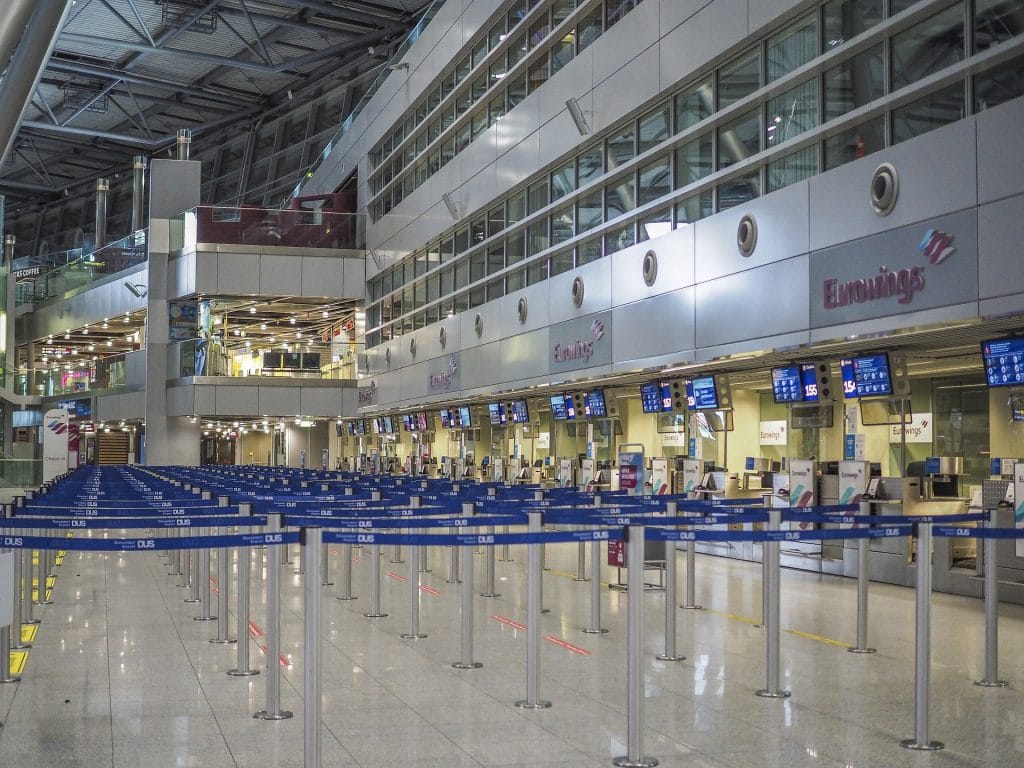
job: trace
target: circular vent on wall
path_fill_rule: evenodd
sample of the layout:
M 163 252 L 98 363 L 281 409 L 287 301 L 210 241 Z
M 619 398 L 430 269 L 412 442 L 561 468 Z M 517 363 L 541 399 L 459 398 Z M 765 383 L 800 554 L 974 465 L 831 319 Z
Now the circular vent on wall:
M 474 330 L 477 337 L 481 337 L 483 332 L 483 320 L 481 314 L 477 313 L 474 319 Z
M 642 273 L 645 284 L 649 287 L 653 286 L 656 281 L 658 272 L 658 261 L 656 253 L 650 249 L 645 255 L 642 264 Z
M 521 297 L 518 302 L 517 311 L 520 324 L 524 324 L 526 322 L 528 315 L 528 302 L 526 297 Z
M 416 349 L 417 347 L 415 339 L 410 340 L 409 348 L 411 356 L 414 357 L 416 356 Z
M 391 363 L 391 349 L 387 348 L 385 351 L 385 362 L 387 367 L 390 367 Z
M 439 330 L 439 342 L 442 349 L 446 347 L 447 335 L 446 328 L 442 326 Z
M 756 220 L 753 216 L 747 214 L 742 217 L 737 228 L 737 246 L 742 256 L 750 258 L 757 246 L 758 232 Z
M 898 175 L 895 167 L 888 163 L 882 163 L 873 173 L 870 185 L 870 197 L 873 210 L 880 216 L 888 215 L 894 208 L 898 199 L 899 187 Z
M 584 280 L 580 277 L 576 277 L 573 281 L 571 291 L 572 300 L 575 307 L 580 308 L 584 299 L 585 289 Z

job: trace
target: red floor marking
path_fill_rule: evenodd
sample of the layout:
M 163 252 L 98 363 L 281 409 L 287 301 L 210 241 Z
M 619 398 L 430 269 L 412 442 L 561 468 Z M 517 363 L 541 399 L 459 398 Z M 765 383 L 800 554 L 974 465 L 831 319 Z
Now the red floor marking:
M 290 667 L 292 666 L 291 662 L 283 653 L 279 653 L 279 660 L 281 665 L 286 667 Z
M 553 636 L 547 635 L 544 639 L 569 651 L 582 655 L 588 656 L 592 655 L 591 652 L 579 647 L 573 645 L 559 638 Z
M 212 591 L 215 594 L 219 594 L 219 588 L 213 586 Z
M 216 585 L 217 583 L 217 579 L 211 575 L 209 578 L 211 584 Z
M 491 618 L 503 624 L 522 630 L 526 630 L 528 628 L 526 626 L 513 620 L 506 617 L 501 616 L 497 615 L 491 615 Z
M 441 592 L 429 586 L 422 585 L 418 587 L 421 591 L 426 592 L 435 596 L 440 596 Z
M 352 558 L 355 563 L 360 563 L 363 561 L 357 556 L 353 556 Z
M 263 630 L 254 622 L 250 620 L 249 625 L 249 634 L 254 637 L 260 637 L 264 636 Z
M 406 578 L 394 572 L 390 571 L 386 571 L 386 574 L 388 577 L 401 582 L 406 582 L 407 580 Z
M 340 554 L 340 551 L 335 547 L 331 546 L 330 548 L 329 546 L 329 552 L 336 555 Z
M 264 644 L 259 646 L 260 651 L 265 655 L 266 655 L 268 650 L 266 645 Z

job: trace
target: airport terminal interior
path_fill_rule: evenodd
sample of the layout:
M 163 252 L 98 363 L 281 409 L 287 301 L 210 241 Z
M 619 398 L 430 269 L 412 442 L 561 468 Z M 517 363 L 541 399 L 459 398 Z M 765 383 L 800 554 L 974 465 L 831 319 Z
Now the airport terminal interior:
M 0 503 L 0 766 L 586 766 L 1010 768 L 1023 765 L 1024 585 L 1024 2 L 1004 0 L 4 0 L 0 14 Z

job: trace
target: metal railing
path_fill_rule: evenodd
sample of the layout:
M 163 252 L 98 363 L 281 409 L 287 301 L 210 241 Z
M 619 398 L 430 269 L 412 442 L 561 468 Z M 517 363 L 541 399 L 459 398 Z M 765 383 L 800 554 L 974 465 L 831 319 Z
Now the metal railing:
M 44 369 L 16 369 L 11 377 L 15 394 L 46 397 L 56 395 L 81 393 L 99 389 L 109 389 L 127 386 L 127 353 L 121 353 L 94 360 L 80 360 L 70 365 L 66 364 Z

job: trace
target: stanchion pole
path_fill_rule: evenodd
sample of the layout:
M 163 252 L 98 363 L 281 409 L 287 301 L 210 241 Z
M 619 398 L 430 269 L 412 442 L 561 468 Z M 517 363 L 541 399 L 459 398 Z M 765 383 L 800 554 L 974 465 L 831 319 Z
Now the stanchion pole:
M 613 765 L 623 768 L 651 768 L 658 765 L 658 759 L 643 756 L 643 734 L 644 724 L 643 709 L 645 685 L 643 671 L 643 629 L 644 570 L 643 566 L 645 553 L 644 540 L 645 528 L 641 525 L 631 525 L 626 529 L 627 541 L 627 588 L 628 610 L 627 667 L 627 755 L 613 758 Z
M 591 560 L 590 567 L 591 571 L 590 584 L 591 617 L 590 626 L 583 629 L 584 634 L 601 634 L 608 633 L 609 629 L 601 627 L 601 583 L 600 579 L 601 553 L 601 541 L 595 538 L 591 543 Z
M 297 567 L 294 572 L 297 575 L 306 575 L 306 566 L 304 548 L 300 545 L 298 553 Z
M 932 523 L 917 523 L 917 554 L 916 559 L 917 571 L 916 594 L 915 681 L 915 737 L 900 741 L 902 747 L 917 751 L 936 751 L 944 748 L 943 742 L 929 740 L 930 641 L 930 613 L 932 578 Z
M 473 560 L 474 553 L 473 547 L 469 545 L 463 545 L 459 548 L 462 565 L 462 582 L 460 611 L 461 617 L 461 656 L 460 661 L 453 663 L 452 667 L 459 669 L 473 669 L 483 667 L 482 663 L 473 660 Z M 464 517 L 472 517 L 474 513 L 474 504 L 470 502 L 463 502 L 462 507 Z
M 177 576 L 181 575 L 181 549 L 177 549 L 169 552 L 169 565 L 170 569 L 167 574 L 170 576 Z M 182 534 L 181 529 L 175 529 L 171 535 L 176 538 L 180 538 Z
M 363 616 L 367 618 L 380 618 L 388 616 L 381 609 L 381 556 L 382 548 L 376 541 L 372 541 L 367 543 L 370 555 L 369 560 L 369 598 L 370 602 L 369 609 Z
M 191 554 L 192 550 L 188 549 L 179 550 L 181 558 L 180 567 L 179 567 L 181 579 L 176 586 L 180 588 L 190 588 L 192 580 L 192 561 Z M 181 536 L 185 536 L 185 531 L 179 529 L 177 533 Z
M 401 564 L 405 562 L 402 558 L 402 551 L 401 544 L 395 544 L 393 547 L 392 558 L 389 562 L 392 564 Z
M 502 562 L 514 562 L 510 557 L 510 547 L 507 541 L 502 546 L 501 555 L 499 559 Z M 509 525 L 503 525 L 503 534 L 509 534 Z
M 192 619 L 198 621 L 211 621 L 217 618 L 211 611 L 210 553 L 209 546 L 204 546 L 199 551 L 199 571 L 198 575 L 201 600 L 201 615 Z M 200 531 L 201 536 L 207 536 L 210 530 L 203 527 Z
M 289 547 L 287 545 L 283 545 L 278 548 L 279 557 L 279 561 L 280 565 L 287 565 L 292 564 L 290 557 Z
M 217 552 L 218 609 L 217 626 L 217 636 L 211 639 L 209 643 L 225 645 L 243 641 L 243 636 L 239 635 L 237 639 L 233 639 L 228 636 L 229 632 L 228 628 L 229 618 L 228 614 L 229 578 L 228 547 L 218 547 Z M 220 528 L 219 535 L 227 535 L 227 528 Z
M 8 625 L 0 628 L 0 684 L 12 683 L 16 683 L 20 681 L 20 677 L 12 674 L 11 667 L 11 635 L 12 627 Z
M 857 611 L 857 635 L 855 647 L 848 648 L 848 652 L 856 654 L 874 654 L 877 650 L 868 646 L 868 591 L 869 569 L 869 540 L 866 535 L 858 541 Z M 870 501 L 861 501 L 859 505 L 860 516 L 866 518 L 870 517 L 871 507 Z M 861 527 L 865 532 L 868 528 L 869 523 L 865 522 Z
M 334 582 L 330 580 L 329 565 L 329 551 L 327 543 L 321 543 L 321 586 L 326 587 L 334 585 Z
M 499 597 L 501 593 L 496 593 L 495 575 L 496 552 L 494 543 L 486 545 L 484 551 L 486 560 L 485 583 L 485 588 L 481 596 L 487 598 L 492 598 Z M 489 535 L 493 538 L 496 530 L 494 526 L 489 526 L 488 531 Z
M 236 632 L 238 641 L 237 646 L 236 667 L 226 673 L 231 676 L 252 676 L 258 674 L 258 670 L 252 669 L 250 663 L 250 636 L 249 632 L 250 610 L 251 547 L 246 546 L 238 548 L 237 607 L 237 617 Z M 251 516 L 252 507 L 251 503 L 240 503 L 240 516 Z
M 409 630 L 399 636 L 404 639 L 421 639 L 427 637 L 426 633 L 420 632 L 420 607 L 419 603 L 420 595 L 419 585 L 421 572 L 419 563 L 422 547 L 411 544 L 409 553 L 407 582 L 409 586 Z M 409 533 L 419 534 L 423 532 L 412 528 Z
M 293 712 L 282 710 L 280 704 L 280 562 L 275 564 L 273 551 L 269 549 L 267 559 L 266 594 L 266 635 L 267 639 L 266 652 L 266 708 L 254 714 L 254 718 L 266 720 L 282 720 L 292 718 Z M 268 513 L 267 531 L 272 534 L 282 531 L 282 515 L 278 513 Z
M 195 549 L 188 549 L 189 563 L 189 574 L 188 579 L 189 593 L 189 597 L 185 598 L 184 602 L 189 603 L 196 603 L 200 602 L 200 570 L 201 560 L 199 551 Z M 190 529 L 190 533 L 195 532 L 199 535 L 203 534 L 201 528 Z
M 452 545 L 449 559 L 448 570 L 448 574 L 446 579 L 446 583 L 458 583 L 461 581 L 459 573 L 459 548 Z M 456 528 L 449 528 L 449 535 L 456 535 Z
M 586 542 L 580 541 L 577 548 L 577 566 L 574 581 L 579 582 L 584 582 L 588 581 L 586 574 Z M 587 526 L 579 525 L 576 530 L 583 530 Z
M 766 688 L 756 691 L 757 696 L 765 698 L 787 698 L 792 694 L 780 688 L 780 624 L 781 620 L 780 603 L 780 566 L 779 543 L 775 541 L 765 541 L 763 547 L 763 560 L 765 565 L 766 583 L 766 599 L 764 623 L 766 631 Z M 781 509 L 773 508 L 769 510 L 768 531 L 778 531 L 781 527 Z
M 25 588 L 23 581 L 23 551 L 12 551 L 13 567 L 13 582 L 11 636 L 11 650 L 22 650 L 31 648 L 31 644 L 23 642 L 21 638 L 21 630 L 23 623 L 23 595 Z M 10 518 L 14 516 L 14 509 L 12 504 L 5 504 L 3 508 L 4 516 Z
M 322 641 L 321 624 L 322 600 L 320 586 L 316 578 L 307 578 L 305 583 L 304 598 L 305 605 L 303 685 L 304 695 L 304 768 L 321 768 L 321 679 L 320 662 Z M 322 529 L 315 527 L 301 528 L 300 551 L 306 552 L 303 559 L 312 575 L 319 573 L 322 541 Z
M 676 601 L 677 587 L 676 542 L 668 539 L 665 543 L 665 560 L 666 564 L 665 577 L 666 584 L 665 603 L 665 623 L 664 652 L 655 657 L 663 661 L 679 661 L 684 660 L 685 656 L 678 655 L 676 645 Z M 666 513 L 668 517 L 677 517 L 677 502 L 666 502 Z
M 34 617 L 34 605 L 32 583 L 33 585 L 32 568 L 32 548 L 26 548 L 21 551 L 22 569 L 24 580 L 22 600 L 23 610 L 23 624 L 32 625 L 40 624 L 42 620 Z
M 689 610 L 699 610 L 703 607 L 695 602 L 696 582 L 695 578 L 696 570 L 695 558 L 696 552 L 696 541 L 691 539 L 686 542 L 686 571 L 685 594 L 685 602 L 679 607 Z M 694 526 L 688 526 L 686 529 L 691 531 L 696 530 Z
M 38 605 L 49 605 L 53 602 L 46 597 L 48 562 L 48 550 L 38 549 L 37 572 L 37 599 L 36 601 Z M 37 535 L 44 534 L 46 531 L 37 531 Z
M 418 573 L 427 573 L 431 572 L 429 565 L 429 549 L 425 544 L 418 548 L 419 554 L 418 563 L 419 561 Z M 422 498 L 418 495 L 411 495 L 409 501 L 410 508 L 419 509 L 422 505 Z
M 336 598 L 337 600 L 348 601 L 359 599 L 352 595 L 352 544 L 340 544 L 341 558 L 340 593 Z
M 527 545 L 528 554 L 527 565 L 527 698 L 515 702 L 515 706 L 521 708 L 534 709 L 549 708 L 552 702 L 540 699 L 540 656 L 541 570 L 541 543 L 534 542 Z M 541 533 L 543 525 L 543 516 L 541 511 L 528 511 L 528 532 L 533 533 Z
M 998 672 L 998 582 L 997 559 L 997 538 L 985 538 L 983 544 L 985 619 L 985 674 L 983 679 L 975 682 L 976 686 L 998 688 L 1007 687 L 1009 682 L 999 679 Z M 991 509 L 989 513 L 988 527 L 994 529 L 998 526 L 997 509 Z

